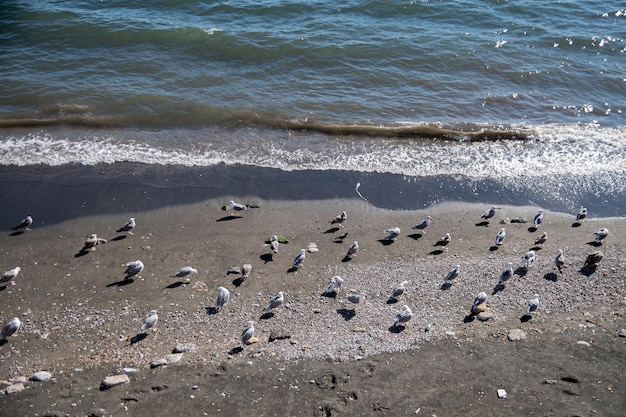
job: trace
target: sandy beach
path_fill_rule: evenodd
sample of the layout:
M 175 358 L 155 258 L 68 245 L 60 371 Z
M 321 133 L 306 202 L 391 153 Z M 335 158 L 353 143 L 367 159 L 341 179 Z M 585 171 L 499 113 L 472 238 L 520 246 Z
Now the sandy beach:
M 242 176 L 225 185 L 208 179 L 205 187 L 170 188 L 147 184 L 146 178 L 162 181 L 156 173 L 141 173 L 142 182 L 104 172 L 100 181 L 57 181 L 20 189 L 21 182 L 5 175 L 2 217 L 6 232 L 0 238 L 2 272 L 19 265 L 21 274 L 0 292 L 2 325 L 16 315 L 22 322 L 21 330 L 0 345 L 0 389 L 22 384 L 24 389 L 0 397 L 0 415 L 136 415 L 149 412 L 158 415 L 395 415 L 622 415 L 626 396 L 624 378 L 626 317 L 623 237 L 626 229 L 622 218 L 588 218 L 577 225 L 573 215 L 546 210 L 543 224 L 536 230 L 531 228 L 537 206 L 501 205 L 501 201 L 439 203 L 419 210 L 388 210 L 355 196 L 352 182 L 325 190 L 320 180 L 318 198 L 299 197 L 297 187 Z M 481 291 L 487 292 L 486 311 L 480 319 L 469 312 L 474 297 Z M 254 321 L 256 344 L 238 346 L 240 334 L 249 320 Z M 138 330 L 148 312 L 155 309 L 160 317 L 156 326 L 138 338 Z M 129 383 L 101 390 L 103 378 L 124 373 L 129 373 Z M 345 280 L 336 298 L 322 295 L 331 277 L 337 275 Z M 214 308 L 219 285 L 230 290 L 230 302 L 216 315 Z M 124 279 L 125 263 L 140 259 L 146 268 L 132 279 Z M 264 313 L 263 308 L 277 291 L 284 291 L 285 303 L 275 311 Z M 9 229 L 28 213 L 35 219 L 30 231 L 15 233 Z M 605 256 L 596 268 L 582 268 L 587 254 L 601 249 Z M 407 304 L 414 314 L 406 326 L 393 326 L 395 316 Z M 230 199 L 256 206 L 237 214 L 222 208 Z M 523 317 L 528 301 L 535 293 L 540 295 L 540 306 L 531 318 Z M 94 232 L 107 242 L 81 253 L 86 237 Z M 272 255 L 268 243 L 271 235 L 283 235 L 289 242 Z M 188 281 L 171 276 L 183 266 L 191 266 L 199 272 Z M 537 261 L 527 269 L 520 267 L 520 258 L 531 248 L 537 252 Z M 365 304 L 356 307 L 345 300 L 347 293 L 365 293 Z M 392 289 L 406 279 L 406 292 L 395 302 L 388 300 Z M 558 249 L 563 249 L 567 264 L 560 274 L 553 264 Z M 502 207 L 487 224 L 479 216 L 494 203 Z M 591 233 L 604 226 L 611 234 L 598 246 Z M 443 285 L 446 274 L 458 264 L 461 274 L 451 285 Z M 501 288 L 498 278 L 510 262 L 515 273 Z M 35 371 L 48 371 L 52 378 L 45 382 L 27 381 Z M 131 217 L 137 218 L 132 234 L 115 232 Z M 308 249 L 304 263 L 293 271 L 292 262 L 300 249 Z M 401 234 L 391 242 L 384 239 L 386 228 L 399 226 Z M 410 228 L 428 215 L 433 221 L 424 232 Z M 345 258 L 347 248 L 355 239 L 360 245 L 355 257 Z M 496 247 L 493 240 L 502 226 L 507 234 L 504 244 Z M 341 226 L 330 222 L 344 209 L 349 217 Z M 252 266 L 250 277 L 242 281 L 239 270 L 244 263 Z M 445 246 L 436 243 L 448 232 L 452 240 Z M 549 237 L 544 244 L 533 243 L 545 231 Z M 506 390 L 506 399 L 498 397 L 498 389 Z M 311 173 L 311 186 L 319 186 Z M 183 355 L 167 356 L 180 349 Z

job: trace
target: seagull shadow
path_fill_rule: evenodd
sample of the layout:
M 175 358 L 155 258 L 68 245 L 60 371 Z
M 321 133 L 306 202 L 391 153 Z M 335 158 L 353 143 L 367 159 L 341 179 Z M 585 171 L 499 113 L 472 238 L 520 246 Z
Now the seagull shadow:
M 147 334 L 145 333 L 140 333 L 130 339 L 130 345 L 133 345 L 147 338 Z
M 470 323 L 474 321 L 475 319 L 475 315 L 472 313 L 470 313 L 466 315 L 463 320 L 463 323 Z
M 550 273 L 546 273 L 543 277 L 545 280 L 553 282 L 557 282 L 558 281 L 558 277 L 556 273 L 552 272 L 548 272 Z
M 520 317 L 520 321 L 521 323 L 525 323 L 531 320 L 532 318 L 533 317 L 529 314 L 526 314 L 526 313 Z
M 265 263 L 272 262 L 273 260 L 273 254 L 271 253 L 266 253 L 259 256 L 259 258 Z
M 542 250 L 542 247 L 540 246 L 534 245 L 536 246 L 534 246 L 528 250 L 536 251 L 538 251 Z
M 118 235 L 120 236 L 115 236 L 117 237 L 110 239 L 113 241 L 117 241 L 115 242 L 123 240 L 127 238 L 127 235 Z
M 238 277 L 232 280 L 232 284 L 236 287 L 237 287 L 241 286 L 244 282 L 245 281 L 242 277 Z
M 323 297 L 335 299 L 337 298 L 337 293 L 336 291 L 328 292 L 325 291 L 319 296 Z
M 490 225 L 489 221 L 482 221 L 480 222 L 475 224 L 475 226 L 480 227 L 489 227 Z
M 391 239 L 379 239 L 378 242 L 379 242 L 384 246 L 388 246 L 394 243 L 395 241 Z
M 434 250 L 428 253 L 428 255 L 433 255 L 435 256 L 440 255 L 444 253 L 444 250 L 438 249 L 436 250 Z
M 9 342 L 8 341 L 8 340 L 4 338 L 2 339 L 0 339 L 0 347 Z
M 356 314 L 355 310 L 351 309 L 341 308 L 342 309 L 337 309 L 337 313 L 343 317 L 345 321 L 348 321 L 355 317 Z
M 294 266 L 290 267 L 287 271 L 287 273 L 293 273 L 297 271 L 298 269 L 298 267 L 292 267 Z
M 581 222 L 577 221 L 576 221 L 570 226 L 573 228 L 577 228 L 581 226 L 582 224 Z
M 274 313 L 270 311 L 271 312 L 266 312 L 261 315 L 259 319 L 260 320 L 267 320 L 271 319 L 275 315 Z
M 403 325 L 393 325 L 388 328 L 389 332 L 396 334 L 398 334 L 404 331 L 407 328 Z
M 91 251 L 88 249 L 82 249 L 74 255 L 76 259 L 77 258 L 78 258 L 86 255 L 90 253 Z
M 489 247 L 489 251 L 492 252 L 496 251 L 500 248 L 499 247 L 498 245 L 491 245 L 493 246 Z
M 125 279 L 108 284 L 107 287 L 115 287 L 113 286 L 122 287 L 131 284 L 134 282 L 134 279 L 130 278 L 126 279 Z
M 580 273 L 588 277 L 589 277 L 595 273 L 597 268 L 597 265 L 584 265 L 579 271 Z
M 341 229 L 338 227 L 332 227 L 323 232 L 323 234 L 331 234 L 339 231 Z
M 538 228 L 534 226 L 530 226 L 527 230 L 528 230 L 528 232 L 532 233 L 537 231 L 538 229 Z
M 528 272 L 528 268 L 523 266 L 519 266 L 514 272 L 514 275 L 516 275 L 520 277 L 520 278 L 526 276 Z
M 228 354 L 233 355 L 241 353 L 243 351 L 243 347 L 242 346 L 238 346 L 233 348 L 228 352 Z
M 492 293 L 492 295 L 495 295 L 502 291 L 506 288 L 504 284 L 498 284 L 493 288 Z
M 391 305 L 398 303 L 400 301 L 396 298 L 390 297 L 386 302 L 386 304 Z
M 20 230 L 19 231 L 15 231 L 9 234 L 9 236 L 18 236 L 25 233 L 23 232 L 25 231 Z
M 172 283 L 165 287 L 164 289 L 172 289 L 180 287 L 184 285 L 185 283 L 182 281 L 178 281 L 173 283 Z
M 237 219 L 242 219 L 242 217 L 241 216 L 229 215 L 227 216 L 226 216 L 216 220 L 216 222 L 218 222 L 229 221 Z
M 446 291 L 450 289 L 452 287 L 452 283 L 448 282 L 443 282 L 445 283 L 441 284 L 440 288 L 442 291 Z
M 592 246 L 597 247 L 595 248 L 602 246 L 602 243 L 601 242 L 591 241 L 589 242 L 588 242 L 585 244 Z
M 344 263 L 347 262 L 348 262 L 352 260 L 352 257 L 351 257 L 347 255 L 340 261 Z
M 217 308 L 213 306 L 208 306 L 210 307 L 205 307 L 205 310 L 208 315 L 214 315 L 218 313 Z
M 412 233 L 414 234 L 407 235 L 407 237 L 417 241 L 423 237 L 423 234 L 419 233 Z

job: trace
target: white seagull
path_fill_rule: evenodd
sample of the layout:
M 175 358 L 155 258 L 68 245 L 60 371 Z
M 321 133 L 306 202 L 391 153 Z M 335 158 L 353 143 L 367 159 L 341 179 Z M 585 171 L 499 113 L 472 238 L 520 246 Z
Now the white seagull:
M 266 312 L 275 309 L 279 307 L 283 304 L 284 300 L 284 296 L 282 291 L 280 291 L 274 295 L 270 300 L 268 304 L 264 309 L 263 311 Z
M 292 264 L 292 269 L 297 269 L 299 265 L 300 265 L 304 262 L 306 255 L 306 251 L 305 249 L 301 249 L 298 254 L 295 258 Z
M 602 251 L 595 251 L 588 255 L 585 261 L 584 266 L 590 267 L 596 265 L 602 260 L 604 255 Z
M 403 281 L 399 284 L 393 289 L 389 298 L 391 300 L 395 300 L 403 294 L 405 290 L 405 286 L 409 283 L 406 279 L 405 281 Z
M 341 213 L 334 218 L 331 222 L 331 224 L 338 224 L 342 227 L 343 227 L 343 223 L 347 220 L 347 213 L 344 211 L 341 212 Z
M 144 270 L 144 264 L 139 260 L 135 260 L 137 261 L 132 261 L 125 264 L 126 268 L 125 272 L 124 270 L 125 275 L 125 279 L 128 279 L 140 273 Z
M 538 294 L 534 294 L 533 298 L 528 301 L 527 307 L 525 313 L 526 316 L 530 316 L 532 312 L 533 312 L 538 308 L 539 302 L 539 296 Z
M 96 250 L 96 246 L 101 243 L 107 243 L 107 239 L 99 238 L 96 233 L 89 235 L 89 236 L 84 243 L 84 245 L 81 251 L 85 251 L 90 250 L 94 251 Z
M 548 236 L 547 232 L 544 232 L 536 239 L 534 243 L 535 245 L 544 244 L 547 240 Z
M 527 268 L 535 262 L 536 258 L 536 252 L 532 250 L 529 250 L 521 259 L 521 266 L 525 268 Z
M 431 221 L 431 216 L 428 216 L 420 222 L 413 226 L 412 229 L 418 230 L 422 230 L 425 234 L 425 229 L 430 225 Z
M 242 333 L 239 340 L 239 345 L 248 344 L 249 340 L 253 337 L 255 332 L 254 323 L 253 321 L 248 321 L 247 324 Z
M 446 283 L 450 283 L 456 279 L 460 274 L 460 266 L 458 265 L 456 265 L 456 267 L 450 271 L 448 273 L 445 277 L 444 280 Z
M 346 300 L 350 302 L 351 303 L 355 304 L 355 309 L 365 303 L 365 294 L 362 293 L 358 294 L 351 294 L 353 293 L 346 295 Z
M 403 324 L 409 322 L 412 317 L 412 312 L 410 308 L 406 305 L 404 305 L 402 309 L 399 313 L 396 314 L 393 327 L 397 327 L 399 324 Z
M 503 286 L 506 281 L 510 279 L 513 275 L 512 263 L 510 262 L 509 261 L 509 266 L 504 270 L 499 278 L 498 285 L 499 286 Z
M 595 242 L 596 244 L 600 244 L 602 240 L 604 240 L 609 234 L 609 230 L 606 228 L 601 228 L 590 235 L 595 235 Z
M 225 288 L 220 286 L 219 288 L 218 286 L 218 294 L 215 308 L 215 312 L 218 313 L 227 302 L 228 302 L 230 295 L 229 291 Z
M 587 214 L 587 208 L 586 208 L 583 206 L 581 206 L 578 213 L 576 217 L 577 222 L 581 222 L 586 218 Z
M 158 315 L 156 310 L 151 310 L 145 318 L 142 325 L 139 330 L 140 335 L 141 334 L 145 334 L 148 329 L 153 327 L 157 324 L 158 320 Z
M 330 294 L 335 293 L 340 291 L 343 280 L 340 276 L 333 276 L 329 282 L 327 287 L 325 291 L 325 294 Z
M 357 241 L 354 241 L 348 249 L 347 253 L 346 254 L 346 258 L 349 258 L 355 255 L 359 248 L 358 243 Z
M 386 230 L 385 229 L 386 237 L 383 239 L 388 240 L 393 240 L 400 235 L 401 231 L 399 227 L 393 227 Z
M 186 267 L 183 267 L 172 276 L 175 278 L 186 278 L 188 282 L 191 276 L 196 276 L 198 271 L 196 269 L 189 266 L 184 266 Z
M 488 296 L 485 292 L 480 292 L 475 298 L 470 309 L 471 312 L 473 313 L 476 308 L 477 307 L 482 304 L 486 301 Z
M 277 237 L 276 235 L 272 235 L 270 239 L 270 248 L 273 253 L 278 253 L 279 246 L 279 242 Z
M 501 228 L 498 233 L 495 239 L 495 245 L 498 246 L 503 244 L 506 236 L 506 233 L 505 228 Z
M 3 273 L 0 277 L 0 283 L 6 283 L 10 282 L 12 284 L 10 285 L 15 285 L 14 279 L 17 277 L 21 270 L 21 268 L 20 267 L 16 267 Z
M 16 231 L 22 228 L 23 228 L 27 231 L 32 230 L 28 227 L 33 223 L 33 219 L 31 215 L 28 215 L 27 217 L 22 220 L 19 224 L 12 228 L 12 230 L 16 230 Z
M 565 264 L 565 260 L 564 256 L 563 251 L 562 249 L 558 249 L 557 254 L 555 258 L 555 264 L 560 274 L 561 272 L 562 274 L 562 269 Z
M 237 203 L 232 200 L 231 199 L 228 203 L 228 205 L 231 210 L 231 211 L 238 212 L 243 211 L 247 209 L 247 206 Z
M 481 219 L 484 219 L 488 221 L 488 220 L 494 216 L 498 207 L 494 206 L 491 207 L 491 208 L 486 211 L 481 215 Z
M 5 325 L 0 332 L 0 340 L 6 339 L 7 338 L 19 331 L 21 324 L 21 322 L 18 317 L 15 317 Z
M 134 235 L 131 231 L 136 225 L 134 216 L 133 218 L 132 216 L 125 225 L 116 230 L 116 233 L 128 232 L 129 235 Z
M 535 216 L 533 221 L 535 229 L 539 227 L 543 220 L 544 211 L 542 210 L 538 210 L 537 214 Z

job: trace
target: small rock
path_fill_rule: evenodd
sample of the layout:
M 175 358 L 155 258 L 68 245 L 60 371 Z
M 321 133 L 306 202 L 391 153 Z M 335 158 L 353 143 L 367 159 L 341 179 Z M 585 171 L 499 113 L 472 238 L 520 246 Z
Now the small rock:
M 498 389 L 497 392 L 498 398 L 506 399 L 507 397 L 507 392 L 503 389 Z
M 139 372 L 139 370 L 135 368 L 129 368 L 127 367 L 122 369 L 123 373 L 127 375 L 131 375 L 135 374 Z
M 511 329 L 508 334 L 507 337 L 509 341 L 514 341 L 525 340 L 527 336 L 525 332 L 521 329 Z
M 482 312 L 481 312 L 475 317 L 479 320 L 484 322 L 492 319 L 496 316 L 495 315 L 492 310 L 487 310 Z
M 254 336 L 243 342 L 247 345 L 250 345 L 259 342 L 259 338 L 255 336 Z
M 320 250 L 316 247 L 308 247 L 308 252 L 312 253 L 317 252 Z
M 577 345 L 583 346 L 585 347 L 589 347 L 591 346 L 590 343 L 589 343 L 585 341 L 577 341 Z
M 97 409 L 92 409 L 87 416 L 88 417 L 105 417 L 107 414 L 105 409 L 101 408 Z
M 126 384 L 130 382 L 128 375 L 124 374 L 120 374 L 118 375 L 108 376 L 104 378 L 100 386 L 100 390 L 105 390 L 113 387 L 119 385 Z
M 196 352 L 196 345 L 193 343 L 186 343 L 184 344 L 180 344 L 175 347 L 173 351 L 173 353 Z
M 241 270 L 239 266 L 232 266 L 228 269 L 227 274 L 241 274 Z
M 180 361 L 182 359 L 183 355 L 183 353 L 174 353 L 172 354 L 166 355 L 166 357 L 165 358 L 168 364 L 172 363 L 176 363 Z
M 618 332 L 618 336 L 621 337 L 626 338 L 626 329 L 620 329 Z
M 555 380 L 548 379 L 544 379 L 543 382 L 543 384 L 554 385 L 558 382 Z
M 276 340 L 288 339 L 291 338 L 291 335 L 283 332 L 273 331 L 272 331 L 269 336 L 269 342 L 272 342 Z
M 30 381 L 38 381 L 43 382 L 48 381 L 50 380 L 52 376 L 50 372 L 44 371 L 37 371 L 32 374 L 29 378 Z
M 482 303 L 472 308 L 471 313 L 474 315 L 479 315 L 479 314 L 484 312 L 487 311 L 487 307 L 486 303 Z
M 167 359 L 163 358 L 152 361 L 150 364 L 150 368 L 156 368 L 162 366 L 169 364 L 168 363 Z
M 453 331 L 446 331 L 445 334 L 446 336 L 455 337 L 455 332 Z
M 20 392 L 24 390 L 24 384 L 20 382 L 20 383 L 13 384 L 8 386 L 4 389 L 4 394 L 9 395 Z

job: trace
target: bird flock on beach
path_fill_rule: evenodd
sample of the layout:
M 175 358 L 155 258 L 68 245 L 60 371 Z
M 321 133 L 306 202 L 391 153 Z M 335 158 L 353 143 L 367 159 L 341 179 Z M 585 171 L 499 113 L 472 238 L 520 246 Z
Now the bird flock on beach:
M 548 239 L 548 234 L 545 230 L 541 235 L 534 240 L 535 248 L 529 250 L 520 257 L 519 269 L 515 271 L 512 261 L 508 264 L 498 279 L 497 288 L 503 289 L 506 282 L 517 273 L 524 274 L 537 261 L 537 251 Z M 77 255 L 81 256 L 96 250 L 99 245 L 106 244 L 107 240 L 100 237 L 95 233 L 88 235 Z M 411 320 L 413 313 L 408 305 L 402 305 L 399 312 L 395 315 L 391 329 L 397 329 L 407 324 Z M 143 272 L 145 267 L 141 260 L 134 260 L 124 264 L 124 280 L 131 280 Z M 19 318 L 15 317 L 2 327 L 0 334 L 0 342 L 18 334 L 21 324 Z M 158 312 L 152 309 L 145 317 L 137 333 L 144 336 L 158 324 Z M 263 314 L 272 314 L 285 303 L 285 292 L 280 291 L 270 298 L 263 310 Z M 486 310 L 487 292 L 481 291 L 474 298 L 470 308 L 470 316 L 476 316 Z M 221 285 L 217 290 L 217 297 L 212 312 L 217 315 L 230 300 L 230 291 Z M 238 346 L 242 347 L 255 341 L 254 321 L 248 321 L 239 337 Z M 335 298 L 341 290 L 344 279 L 339 276 L 333 276 L 328 283 L 322 295 Z M 353 312 L 364 306 L 367 295 L 363 292 L 350 292 L 345 297 L 345 301 L 353 306 Z M 584 261 L 581 270 L 586 269 L 592 272 L 601 261 L 604 255 L 600 249 L 589 254 Z M 461 265 L 455 265 L 443 278 L 442 290 L 449 289 L 458 279 L 461 274 Z M 408 280 L 404 280 L 391 289 L 388 304 L 397 303 L 410 284 Z M 16 279 L 21 271 L 21 267 L 15 267 L 1 274 L 0 286 L 16 285 Z M 385 245 L 393 243 L 401 234 L 401 227 L 395 226 L 385 230 L 380 242 Z M 540 294 L 534 294 L 528 301 L 522 317 L 528 320 L 539 307 Z M 12 228 L 12 236 L 31 231 L 33 217 L 29 215 Z M 184 283 L 189 283 L 190 279 L 198 274 L 198 270 L 190 266 L 185 266 L 170 276 L 184 279 Z M 250 207 L 231 200 L 223 209 L 229 210 L 231 216 L 239 216 Z M 303 265 L 306 259 L 307 249 L 302 248 L 297 253 L 288 272 L 296 271 Z M 598 248 L 609 235 L 609 229 L 601 228 L 591 234 L 595 239 L 589 243 Z M 558 249 L 554 261 L 554 268 L 561 275 L 567 264 L 563 249 Z M 500 208 L 493 205 L 480 216 L 482 222 L 476 225 L 488 226 Z M 538 210 L 528 231 L 535 233 L 544 223 L 544 210 Z M 494 245 L 490 250 L 496 250 L 506 242 L 506 227 L 501 227 L 495 236 Z M 115 232 L 132 235 L 137 224 L 133 216 Z M 348 220 L 347 211 L 343 211 L 329 222 L 336 226 L 334 230 L 342 229 Z M 432 221 L 432 216 L 427 216 L 410 229 L 420 231 L 423 237 Z M 360 246 L 356 240 L 350 244 L 343 259 L 345 263 L 357 255 Z M 281 247 L 278 235 L 272 235 L 269 239 L 270 257 L 278 253 Z M 582 206 L 576 215 L 574 226 L 580 226 L 587 216 L 587 209 Z M 240 270 L 242 283 L 249 278 L 252 268 L 251 264 L 244 264 Z M 449 232 L 436 241 L 434 245 L 446 247 L 452 238 Z M 341 242 L 347 237 L 348 233 L 344 233 L 334 239 Z M 308 252 L 317 251 L 316 246 L 309 246 Z

